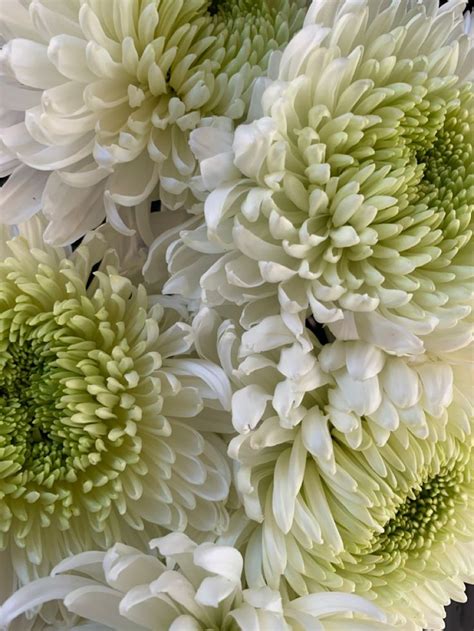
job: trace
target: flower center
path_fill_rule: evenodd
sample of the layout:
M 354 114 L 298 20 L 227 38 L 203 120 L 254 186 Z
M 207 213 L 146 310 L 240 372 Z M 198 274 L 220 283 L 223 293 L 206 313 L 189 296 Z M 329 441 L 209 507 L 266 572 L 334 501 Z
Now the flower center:
M 474 166 L 472 140 L 472 126 L 474 118 L 474 110 L 472 106 L 472 93 L 464 91 L 460 98 L 460 104 L 448 111 L 443 125 L 438 132 L 432 146 L 427 149 L 425 153 L 418 152 L 417 159 L 419 163 L 424 163 L 424 170 L 422 179 L 419 185 L 419 194 L 423 202 L 442 211 L 442 219 L 440 227 L 449 231 L 451 222 L 458 220 L 461 231 L 469 225 L 468 203 L 472 203 L 472 191 L 468 190 L 474 180 Z M 456 223 L 451 226 L 452 236 L 456 236 L 454 230 Z
M 210 15 L 214 15 L 218 13 L 218 12 L 221 8 L 224 3 L 225 5 L 225 0 L 211 0 L 211 1 L 208 8 L 208 12 Z
M 247 14 L 254 15 L 269 15 L 272 10 L 272 2 L 267 1 L 261 2 L 255 2 L 255 0 L 212 0 L 208 9 L 208 13 L 212 15 L 218 14 L 222 14 L 225 16 L 234 16 L 234 17 Z
M 58 425 L 61 415 L 55 404 L 60 400 L 62 387 L 54 377 L 54 365 L 52 361 L 54 354 L 50 350 L 48 345 L 35 340 L 24 340 L 20 343 L 9 343 L 0 371 L 0 428 L 4 438 L 8 436 L 16 453 L 17 461 L 32 471 L 50 470 L 54 462 L 55 468 L 64 462 L 63 440 L 58 431 Z
M 459 462 L 455 460 L 454 464 L 444 466 L 436 475 L 430 476 L 417 488 L 412 490 L 403 503 L 399 505 L 394 516 L 386 524 L 383 532 L 376 538 L 372 549 L 374 553 L 393 553 L 398 551 L 414 553 L 429 548 L 442 529 L 448 524 L 455 511 L 455 506 L 460 496 L 462 487 L 465 483 L 466 468 Z

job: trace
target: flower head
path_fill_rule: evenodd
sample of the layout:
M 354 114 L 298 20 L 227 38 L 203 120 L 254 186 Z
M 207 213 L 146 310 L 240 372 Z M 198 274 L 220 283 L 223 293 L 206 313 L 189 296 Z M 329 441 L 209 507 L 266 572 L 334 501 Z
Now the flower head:
M 208 362 L 180 356 L 192 349 L 192 331 L 172 308 L 163 309 L 157 297 L 148 297 L 143 286 L 136 286 L 114 269 L 114 257 L 99 234 L 88 238 L 72 255 L 63 249 L 44 246 L 41 237 L 44 224 L 36 217 L 20 228 L 22 234 L 1 245 L 11 253 L 0 262 L 0 549 L 8 550 L 21 582 L 68 555 L 95 546 L 103 549 L 122 539 L 142 545 L 152 533 L 161 534 L 160 527 L 181 530 L 187 525 L 202 531 L 221 531 L 227 523 L 222 501 L 228 496 L 229 472 L 219 440 L 198 432 L 199 418 L 206 420 L 205 401 L 220 398 L 226 406 L 226 381 L 221 370 Z M 213 400 L 213 419 L 218 419 L 220 403 Z
M 283 602 L 280 594 L 265 587 L 253 590 L 243 590 L 241 580 L 243 561 L 239 552 L 234 548 L 208 543 L 197 545 L 184 535 L 171 534 L 150 543 L 160 551 L 160 558 L 119 543 L 107 552 L 86 552 L 65 560 L 56 567 L 52 577 L 39 579 L 12 596 L 0 609 L 0 624 L 6 625 L 16 617 L 32 607 L 57 599 L 63 600 L 66 608 L 86 621 L 95 622 L 118 631 L 156 629 L 159 620 L 160 629 L 186 629 L 214 631 L 288 631 L 292 629 L 330 631 L 356 628 L 388 630 L 383 613 L 361 597 L 339 593 L 322 593 Z
M 2 17 L 0 32 L 6 42 L 1 54 L 1 74 L 6 97 L 3 107 L 10 111 L 0 135 L 6 174 L 19 163 L 3 193 L 2 221 L 14 223 L 41 208 L 51 221 L 46 238 L 53 243 L 70 243 L 103 221 L 104 207 L 109 220 L 120 230 L 127 230 L 119 214 L 120 206 L 136 206 L 160 197 L 169 207 L 192 206 L 193 200 L 186 183 L 195 171 L 195 162 L 188 145 L 189 134 L 203 116 L 216 115 L 240 120 L 246 112 L 251 84 L 267 68 L 272 52 L 280 49 L 303 23 L 305 1 L 301 0 L 210 2 L 206 0 L 114 0 L 59 3 L 53 11 L 46 0 L 10 1 L 9 11 Z
M 363 343 L 338 341 L 321 346 L 297 343 L 280 317 L 274 316 L 242 334 L 234 324 L 205 309 L 194 320 L 197 348 L 209 358 L 217 356 L 235 382 L 232 406 L 234 427 L 240 434 L 231 440 L 228 452 L 235 461 L 235 482 L 250 523 L 237 517 L 225 541 L 234 541 L 245 552 L 245 569 L 250 588 L 267 583 L 274 589 L 282 589 L 282 579 L 291 592 L 301 595 L 326 589 L 352 591 L 371 598 L 403 624 L 415 623 L 415 628 L 441 628 L 444 604 L 451 599 L 463 599 L 463 583 L 474 575 L 470 546 L 474 532 L 470 514 L 474 511 L 472 405 L 468 398 L 470 373 L 465 364 L 450 365 L 429 357 L 413 359 L 393 357 Z
M 226 139 L 213 128 L 203 127 L 192 132 L 192 145 L 200 160 L 202 179 L 210 191 L 205 206 L 206 225 L 182 235 L 182 244 L 171 252 L 169 290 L 184 293 L 201 288 L 204 302 L 214 306 L 228 300 L 240 304 L 265 302 L 266 312 L 272 292 L 286 316 L 305 318 L 310 312 L 319 323 L 336 323 L 349 315 L 362 323 L 376 311 L 412 334 L 425 334 L 437 328 L 448 330 L 469 314 L 470 243 L 472 223 L 474 97 L 468 75 L 472 68 L 472 43 L 463 30 L 462 2 L 454 0 L 438 9 L 436 2 L 357 2 L 314 0 L 303 29 L 294 36 L 284 52 L 274 80 L 256 92 L 252 122 L 237 127 Z M 183 246 L 209 254 L 207 267 L 198 279 L 194 270 L 183 271 Z

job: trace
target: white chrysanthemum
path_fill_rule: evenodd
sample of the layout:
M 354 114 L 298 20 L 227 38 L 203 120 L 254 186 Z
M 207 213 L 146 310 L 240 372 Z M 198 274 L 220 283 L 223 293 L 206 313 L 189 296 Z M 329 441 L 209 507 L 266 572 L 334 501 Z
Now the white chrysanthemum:
M 158 549 L 163 560 L 122 544 L 117 544 L 107 552 L 85 552 L 62 562 L 55 569 L 52 577 L 40 579 L 14 594 L 0 609 L 0 626 L 7 628 L 10 622 L 30 608 L 52 600 L 62 599 L 67 609 L 87 621 L 98 623 L 100 629 L 119 631 L 171 630 L 176 631 L 324 631 L 390 630 L 382 612 L 361 597 L 339 593 L 324 593 L 311 595 L 283 602 L 281 594 L 266 587 L 253 590 L 243 590 L 241 580 L 243 561 L 239 552 L 234 548 L 208 543 L 197 545 L 184 535 L 171 534 L 163 538 L 152 541 L 150 545 Z
M 474 99 L 468 75 L 474 65 L 471 38 L 463 32 L 463 1 L 452 0 L 439 9 L 437 1 L 314 0 L 304 26 L 284 50 L 275 80 L 255 92 L 254 121 L 237 127 L 233 136 L 206 125 L 193 132 L 190 142 L 201 163 L 202 180 L 211 192 L 205 203 L 205 224 L 185 233 L 169 254 L 172 276 L 166 291 L 196 296 L 201 288 L 205 304 L 214 305 L 227 301 L 254 304 L 254 311 L 268 312 L 272 294 L 287 317 L 304 319 L 310 311 L 318 322 L 333 323 L 352 313 L 357 325 L 372 328 L 374 311 L 396 324 L 401 342 L 407 329 L 417 336 L 438 329 L 449 330 L 469 313 L 471 264 L 470 247 L 474 173 L 472 150 Z M 187 247 L 196 250 L 197 265 L 186 268 L 193 256 Z M 393 342 L 388 332 L 384 343 Z
M 206 432 L 227 423 L 222 406 L 230 407 L 230 390 L 221 368 L 189 355 L 193 341 L 192 329 L 173 308 L 162 308 L 159 296 L 148 296 L 142 285 L 136 286 L 115 270 L 117 259 L 100 234 L 92 235 L 72 254 L 61 248 L 48 247 L 42 242 L 43 222 L 37 216 L 20 227 L 20 235 L 7 242 L 0 240 L 0 459 L 0 550 L 7 550 L 20 581 L 47 570 L 62 557 L 93 547 L 105 549 L 118 540 L 140 544 L 164 529 L 182 530 L 187 526 L 203 531 L 221 532 L 228 524 L 224 503 L 227 497 L 230 476 L 223 446 L 215 436 L 198 431 L 201 423 Z
M 247 516 L 262 525 L 244 523 L 243 533 L 227 540 L 246 547 L 246 574 L 251 588 L 266 583 L 278 590 L 282 577 L 293 591 L 299 595 L 327 589 L 357 591 L 393 613 L 401 623 L 417 628 L 441 628 L 446 601 L 463 599 L 463 582 L 474 578 L 474 566 L 469 546 L 474 538 L 474 527 L 471 517 L 474 505 L 472 442 L 472 404 L 467 399 L 471 373 L 465 363 L 451 366 L 429 356 L 412 359 L 393 357 L 361 341 L 337 342 L 312 349 L 307 337 L 299 344 L 278 316 L 271 317 L 241 335 L 230 321 L 221 321 L 217 314 L 205 309 L 195 318 L 196 346 L 202 355 L 217 360 L 234 380 L 233 422 L 240 435 L 231 441 L 229 452 L 236 462 L 236 482 Z
M 0 127 L 1 169 L 5 175 L 18 165 L 2 194 L 1 220 L 8 223 L 22 221 L 41 207 L 51 223 L 46 231 L 48 241 L 57 244 L 69 243 L 100 223 L 106 214 L 119 230 L 127 231 L 119 213 L 120 206 L 148 205 L 151 200 L 160 198 L 171 208 L 194 203 L 186 184 L 195 171 L 195 160 L 188 146 L 189 133 L 203 116 L 216 115 L 238 120 L 246 114 L 250 86 L 255 78 L 265 72 L 273 51 L 280 49 L 303 24 L 305 0 L 252 1 L 166 0 L 69 0 L 7 0 L 0 21 L 0 37 L 6 42 L 0 55 L 3 117 Z

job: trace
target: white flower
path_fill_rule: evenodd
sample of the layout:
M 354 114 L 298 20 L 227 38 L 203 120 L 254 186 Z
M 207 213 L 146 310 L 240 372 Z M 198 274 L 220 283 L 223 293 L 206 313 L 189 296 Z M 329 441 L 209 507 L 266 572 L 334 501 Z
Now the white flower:
M 375 329 L 371 341 L 385 348 L 397 346 L 404 348 L 407 335 L 411 353 L 423 350 L 419 338 L 435 330 L 450 340 L 453 328 L 471 313 L 471 258 L 473 158 L 472 154 L 473 94 L 468 78 L 473 66 L 472 40 L 463 30 L 463 2 L 452 0 L 439 9 L 437 2 L 314 0 L 303 27 L 285 49 L 273 81 L 256 89 L 252 120 L 226 136 L 208 125 L 194 131 L 190 141 L 200 161 L 202 182 L 211 190 L 205 202 L 205 224 L 184 233 L 169 253 L 171 279 L 165 291 L 202 298 L 207 306 L 230 302 L 253 305 L 253 311 L 270 312 L 272 295 L 287 318 L 293 317 L 295 334 L 309 313 L 319 322 L 336 327 L 350 317 L 355 329 Z M 192 249 L 199 273 L 193 268 Z
M 431 357 L 397 358 L 361 341 L 337 341 L 320 347 L 315 341 L 313 349 L 308 336 L 298 343 L 279 316 L 270 316 L 243 334 L 231 321 L 223 321 L 215 312 L 205 309 L 193 320 L 199 354 L 220 363 L 235 382 L 232 409 L 234 426 L 240 434 L 230 441 L 229 453 L 236 462 L 234 479 L 248 517 L 261 525 L 237 521 L 237 534 L 223 536 L 245 551 L 245 572 L 251 588 L 267 583 L 274 589 L 281 588 L 282 579 L 299 595 L 326 589 L 352 591 L 368 597 L 395 616 L 396 621 L 417 628 L 441 628 L 446 601 L 463 599 L 463 583 L 474 576 L 471 546 L 474 532 L 471 514 L 474 509 L 472 405 L 469 366 L 459 358 L 453 366 Z
M 70 243 L 102 222 L 105 216 L 118 229 L 127 233 L 119 208 L 138 206 L 138 211 L 148 210 L 150 202 L 159 198 L 172 209 L 185 205 L 189 211 L 195 201 L 187 186 L 196 166 L 188 144 L 189 132 L 198 124 L 202 116 L 217 115 L 239 120 L 246 114 L 251 82 L 265 71 L 273 52 L 281 48 L 303 23 L 305 0 L 249 1 L 211 3 L 207 0 L 71 0 L 51 3 L 47 0 L 7 0 L 0 22 L 0 37 L 6 42 L 0 54 L 3 116 L 0 125 L 0 174 L 14 172 L 2 192 L 1 220 L 10 224 L 25 220 L 41 207 L 50 222 L 46 234 L 47 241 L 57 244 Z
M 38 215 L 19 227 L 19 235 L 8 241 L 0 239 L 0 529 L 0 550 L 7 550 L 20 583 L 49 570 L 60 558 L 92 547 L 107 548 L 114 542 L 125 540 L 139 546 L 164 529 L 182 530 L 187 526 L 202 531 L 222 532 L 227 524 L 226 502 L 230 475 L 222 442 L 210 432 L 226 424 L 231 393 L 224 372 L 213 364 L 192 356 L 193 333 L 168 298 L 164 309 L 158 296 L 148 296 L 142 285 L 137 286 L 116 271 L 118 260 L 101 233 L 87 236 L 82 245 L 71 254 L 67 249 L 46 246 L 41 239 L 45 224 Z M 8 230 L 1 227 L 0 233 L 5 237 Z
M 242 589 L 241 576 L 243 561 L 239 552 L 231 547 L 207 543 L 197 545 L 184 535 L 171 534 L 163 538 L 152 541 L 150 545 L 158 549 L 163 560 L 122 544 L 117 544 L 107 552 L 86 552 L 65 560 L 56 567 L 52 577 L 40 579 L 17 592 L 0 609 L 0 624 L 7 628 L 10 622 L 32 607 L 57 599 L 63 601 L 66 608 L 86 621 L 98 623 L 99 629 L 119 631 L 169 630 L 174 631 L 285 631 L 326 631 L 391 630 L 380 610 L 360 597 L 341 593 L 326 593 L 314 594 L 289 601 L 267 587 L 252 590 Z

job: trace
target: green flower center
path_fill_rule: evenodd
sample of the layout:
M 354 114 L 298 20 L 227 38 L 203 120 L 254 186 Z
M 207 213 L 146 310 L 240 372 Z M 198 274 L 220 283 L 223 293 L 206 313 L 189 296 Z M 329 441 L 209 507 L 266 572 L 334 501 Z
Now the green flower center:
M 58 427 L 61 415 L 56 403 L 61 399 L 62 387 L 54 377 L 55 370 L 52 361 L 54 357 L 48 346 L 34 340 L 17 344 L 13 343 L 8 346 L 0 375 L 0 426 L 3 435 L 9 437 L 17 455 L 17 461 L 29 469 L 38 473 L 47 466 L 57 468 L 64 460 L 63 438 Z
M 456 504 L 463 499 L 462 488 L 466 483 L 467 469 L 458 460 L 444 467 L 437 474 L 430 476 L 417 488 L 412 491 L 398 507 L 394 515 L 386 524 L 383 533 L 376 537 L 372 549 L 373 554 L 407 552 L 411 554 L 425 550 L 430 547 L 434 541 L 449 523 L 456 510 Z
M 468 229 L 470 220 L 469 207 L 474 201 L 474 167 L 472 137 L 472 131 L 474 120 L 474 109 L 472 105 L 472 94 L 468 91 L 464 91 L 459 104 L 446 114 L 444 124 L 437 134 L 433 144 L 424 154 L 419 152 L 418 161 L 424 163 L 423 177 L 419 185 L 419 195 L 424 203 L 437 209 L 439 214 L 438 227 L 442 228 L 445 241 L 442 247 L 451 249 L 454 244 L 448 240 L 459 235 L 456 240 L 461 247 L 467 239 L 462 234 Z
M 276 3 L 280 6 L 275 7 L 275 2 L 265 0 L 262 2 L 255 2 L 255 0 L 211 0 L 208 11 L 211 15 L 220 14 L 224 17 L 255 16 L 273 17 L 277 12 L 286 7 L 283 3 Z

